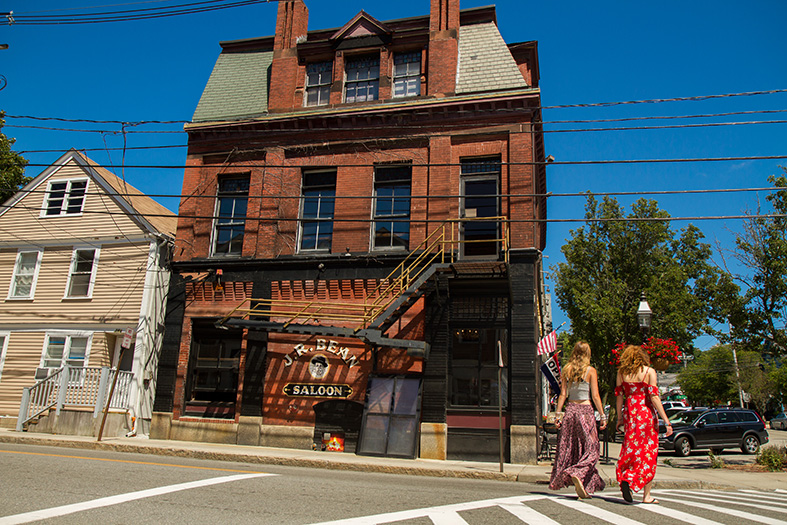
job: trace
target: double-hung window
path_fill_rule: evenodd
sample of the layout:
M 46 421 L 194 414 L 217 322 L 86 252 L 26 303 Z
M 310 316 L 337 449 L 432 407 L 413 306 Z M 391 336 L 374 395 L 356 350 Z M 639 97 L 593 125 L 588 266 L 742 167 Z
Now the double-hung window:
M 350 103 L 377 100 L 379 88 L 379 56 L 365 56 L 346 60 L 345 68 L 346 73 L 345 90 L 345 102 Z
M 409 245 L 409 229 L 411 182 L 411 166 L 376 166 L 375 173 L 374 229 L 374 249 L 407 249 Z
M 67 364 L 72 367 L 84 367 L 88 359 L 92 335 L 83 333 L 73 334 L 53 334 L 47 334 L 44 350 L 41 361 L 41 368 L 55 369 L 63 366 Z
M 17 257 L 8 297 L 10 299 L 32 299 L 34 295 L 37 278 L 43 251 L 42 250 L 20 251 L 17 253 Z
M 81 179 L 79 180 L 55 181 L 50 182 L 48 188 L 44 205 L 43 216 L 51 216 L 74 215 L 82 213 L 88 183 L 87 179 Z
M 299 251 L 329 251 L 331 247 L 334 213 L 336 186 L 336 170 L 324 171 L 304 172 L 303 178 L 302 194 L 303 198 L 301 218 L 301 225 Z
M 217 202 L 217 216 L 214 227 L 213 256 L 240 256 L 242 252 L 249 191 L 249 176 L 220 179 L 219 184 Z
M 319 106 L 328 104 L 330 97 L 330 89 L 332 82 L 332 78 L 333 66 L 332 62 L 323 62 L 319 63 L 307 64 L 305 106 Z
M 66 298 L 88 298 L 92 296 L 98 262 L 99 250 L 94 248 L 78 248 L 73 251 L 66 292 Z
M 414 52 L 412 53 L 402 53 L 394 55 L 393 85 L 394 83 L 393 97 L 403 97 L 416 96 L 420 95 L 421 52 Z

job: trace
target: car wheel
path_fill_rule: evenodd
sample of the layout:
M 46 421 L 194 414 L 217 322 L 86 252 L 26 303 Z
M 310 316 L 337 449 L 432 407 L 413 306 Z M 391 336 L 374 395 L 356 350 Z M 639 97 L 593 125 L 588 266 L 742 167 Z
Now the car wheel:
M 746 454 L 755 454 L 758 452 L 760 445 L 760 441 L 755 435 L 751 434 L 744 437 L 741 447 L 742 452 Z
M 691 452 L 691 444 L 688 438 L 685 437 L 681 437 L 674 441 L 675 454 L 680 457 L 684 457 L 688 456 Z

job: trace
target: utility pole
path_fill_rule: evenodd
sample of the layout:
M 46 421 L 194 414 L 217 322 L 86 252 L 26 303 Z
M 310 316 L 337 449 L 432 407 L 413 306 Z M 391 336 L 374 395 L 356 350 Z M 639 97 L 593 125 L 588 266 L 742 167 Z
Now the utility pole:
M 739 403 L 741 408 L 745 407 L 744 406 L 744 398 L 740 380 L 739 366 L 738 364 L 737 355 L 734 343 L 732 339 L 733 326 L 730 320 L 729 325 L 730 340 L 730 344 L 732 351 L 737 382 L 739 397 Z

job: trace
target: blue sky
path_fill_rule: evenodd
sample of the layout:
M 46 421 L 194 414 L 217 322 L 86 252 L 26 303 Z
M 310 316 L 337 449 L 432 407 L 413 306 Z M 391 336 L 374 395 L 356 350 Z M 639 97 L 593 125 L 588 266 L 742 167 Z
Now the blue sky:
M 543 106 L 552 106 L 653 99 L 665 99 L 787 89 L 787 34 L 782 26 L 787 18 L 787 2 L 775 0 L 744 4 L 730 1 L 602 2 L 497 0 L 499 29 L 507 43 L 538 40 Z M 0 52 L 0 72 L 8 82 L 0 94 L 0 107 L 7 115 L 119 121 L 189 121 L 220 50 L 219 41 L 270 35 L 274 32 L 277 4 L 273 2 L 203 14 L 134 22 L 81 25 L 0 26 L 0 42 L 10 46 Z M 649 130 L 546 133 L 546 152 L 560 161 L 742 157 L 785 155 L 787 151 L 787 123 Z M 582 192 L 693 190 L 767 187 L 767 176 L 780 172 L 786 159 L 642 164 L 552 165 L 548 170 L 548 190 L 556 194 Z M 34 164 L 48 165 L 60 156 L 57 152 L 40 150 L 97 149 L 87 153 L 146 193 L 178 195 L 181 191 L 182 169 L 120 169 L 124 160 L 127 165 L 184 165 L 185 148 L 129 150 L 125 155 L 114 149 L 125 145 L 120 126 L 7 118 L 4 133 L 17 139 L 16 147 Z M 545 121 L 709 114 L 787 109 L 787 93 L 690 101 L 544 110 Z M 390 4 L 365 0 L 308 0 L 310 29 L 340 27 L 362 9 L 381 20 L 429 14 L 429 0 L 402 0 Z M 673 217 L 737 215 L 764 202 L 765 193 L 743 193 L 654 196 Z M 787 120 L 787 113 L 757 113 L 725 117 L 594 124 L 547 124 L 547 131 L 592 127 Z M 128 133 L 124 141 L 128 147 L 184 145 L 186 138 L 181 125 L 129 126 L 130 131 L 167 131 L 163 133 Z M 734 231 L 742 228 L 739 220 L 694 220 L 710 241 L 730 248 Z M 561 262 L 560 246 L 579 223 L 553 222 L 548 225 L 547 266 Z M 578 219 L 583 216 L 584 198 L 555 196 L 549 200 L 549 219 Z M 30 0 L 14 2 L 5 0 L 0 9 L 21 14 L 62 9 L 63 2 Z M 68 5 L 82 7 L 128 4 L 134 0 L 75 0 Z M 101 11 L 179 4 L 184 0 L 91 9 Z M 48 130 L 17 126 L 110 130 L 105 133 Z M 462 0 L 462 8 L 490 5 L 493 0 Z M 175 211 L 177 198 L 157 198 Z M 555 327 L 567 319 L 555 306 Z M 37 175 L 44 166 L 30 166 L 28 175 Z M 713 341 L 700 337 L 698 347 L 707 348 Z M 626 205 L 636 197 L 618 197 Z M 674 228 L 685 227 L 686 221 L 675 221 Z

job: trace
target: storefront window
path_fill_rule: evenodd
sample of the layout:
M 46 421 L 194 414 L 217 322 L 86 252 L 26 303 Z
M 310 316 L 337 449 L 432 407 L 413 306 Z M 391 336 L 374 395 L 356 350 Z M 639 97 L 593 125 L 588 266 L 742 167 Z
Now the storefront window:
M 212 323 L 195 323 L 192 340 L 185 415 L 220 418 L 233 418 L 235 414 L 242 336 L 240 331 L 217 330 Z
M 500 341 L 503 352 L 503 363 L 507 365 L 507 331 L 502 329 L 462 328 L 453 330 L 451 357 L 451 375 L 450 404 L 454 406 L 481 407 L 498 407 L 498 384 L 499 360 L 496 342 Z M 504 366 L 502 372 L 502 396 L 503 406 L 507 407 L 508 379 L 507 366 Z

